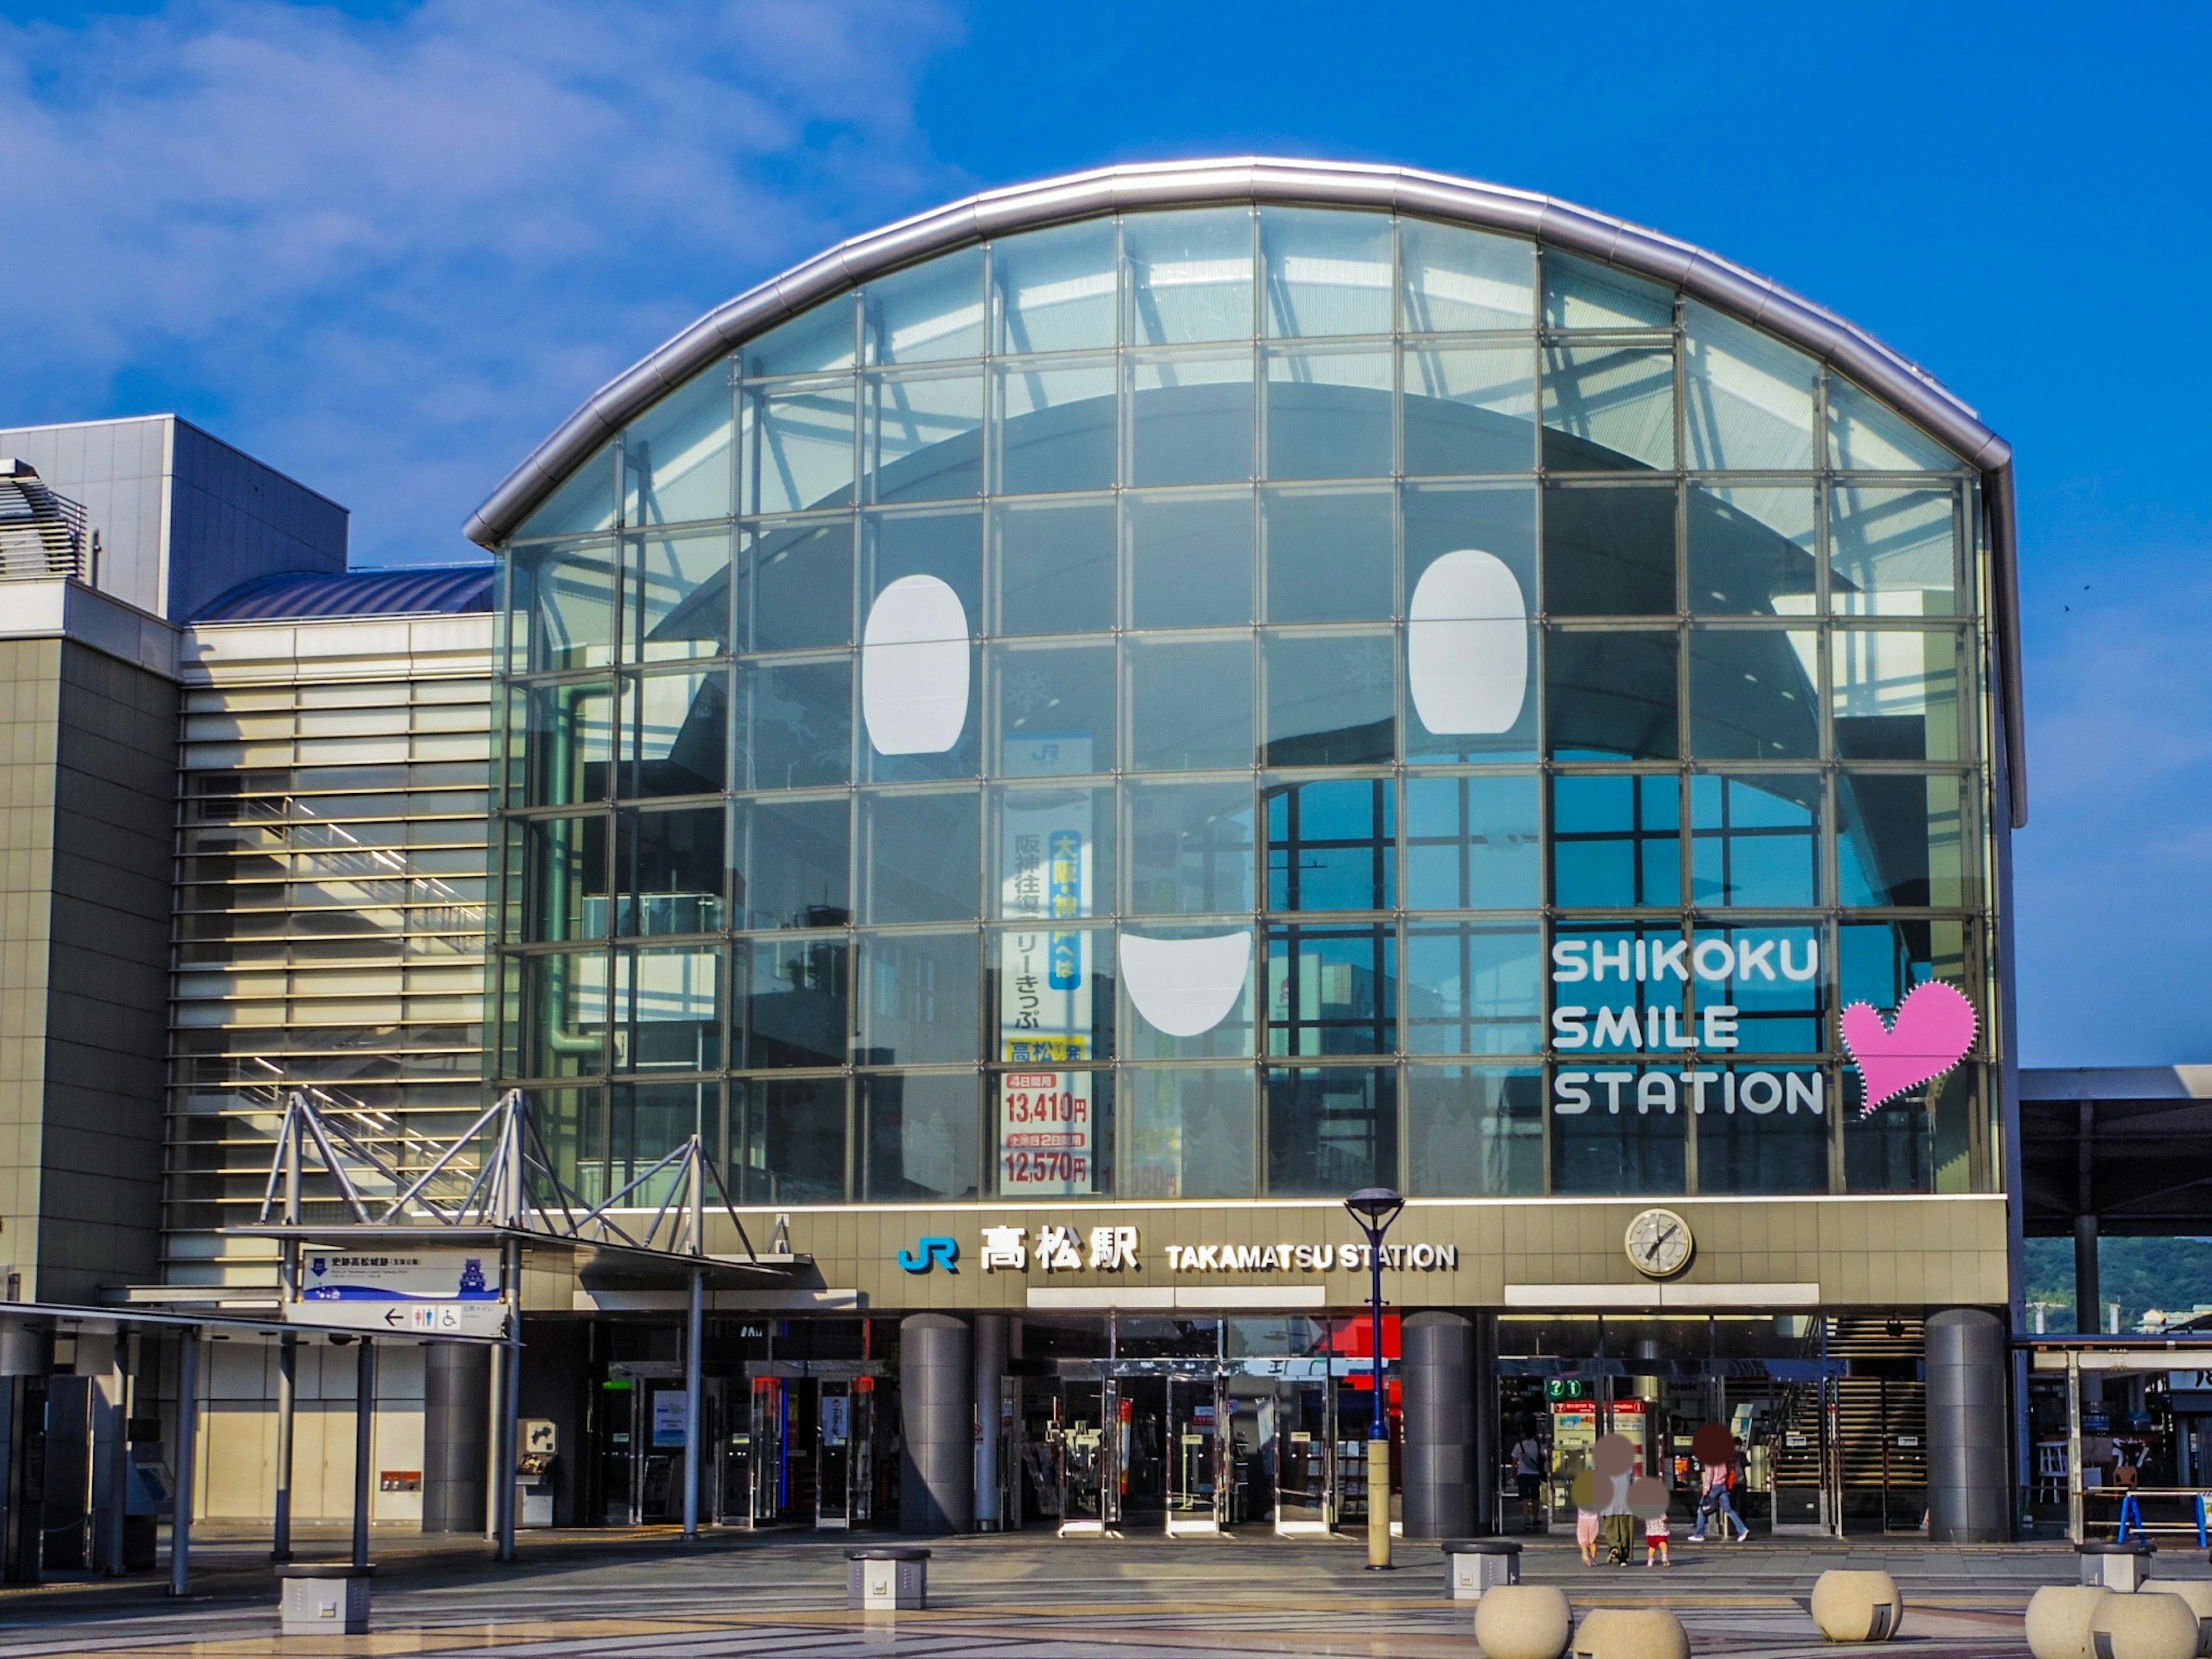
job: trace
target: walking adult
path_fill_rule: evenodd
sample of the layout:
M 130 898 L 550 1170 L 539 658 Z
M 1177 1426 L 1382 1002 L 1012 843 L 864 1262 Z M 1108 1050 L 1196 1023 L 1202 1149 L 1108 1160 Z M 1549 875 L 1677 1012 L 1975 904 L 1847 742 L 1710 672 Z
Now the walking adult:
M 1686 1541 L 1704 1543 L 1708 1520 L 1719 1516 L 1721 1542 L 1729 1540 L 1729 1523 L 1732 1520 L 1737 1530 L 1736 1542 L 1748 1539 L 1749 1529 L 1733 1504 L 1733 1488 L 1736 1477 L 1737 1442 L 1723 1425 L 1710 1422 L 1699 1428 L 1692 1440 L 1692 1452 L 1701 1466 L 1701 1484 L 1694 1526 Z
M 1524 1531 L 1534 1533 L 1539 1528 L 1539 1512 L 1542 1480 L 1543 1450 L 1531 1420 L 1523 1419 L 1522 1435 L 1510 1449 L 1514 1476 L 1524 1522 Z

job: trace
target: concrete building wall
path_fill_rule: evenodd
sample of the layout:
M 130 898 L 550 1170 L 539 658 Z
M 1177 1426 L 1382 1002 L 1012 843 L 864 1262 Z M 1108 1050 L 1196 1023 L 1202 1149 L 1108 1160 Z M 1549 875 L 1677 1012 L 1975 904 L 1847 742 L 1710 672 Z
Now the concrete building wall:
M 0 1261 L 24 1297 L 35 1293 L 49 985 L 56 756 L 59 740 L 60 640 L 0 640 Z

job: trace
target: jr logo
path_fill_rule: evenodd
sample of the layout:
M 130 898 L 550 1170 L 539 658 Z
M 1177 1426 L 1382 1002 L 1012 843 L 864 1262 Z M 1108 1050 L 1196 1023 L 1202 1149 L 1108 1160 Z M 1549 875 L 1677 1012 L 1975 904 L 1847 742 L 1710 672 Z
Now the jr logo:
M 918 1239 L 913 1249 L 898 1251 L 896 1261 L 904 1272 L 917 1274 L 927 1273 L 934 1267 L 941 1267 L 949 1273 L 957 1273 L 959 1246 L 956 1238 L 945 1236 L 925 1236 Z

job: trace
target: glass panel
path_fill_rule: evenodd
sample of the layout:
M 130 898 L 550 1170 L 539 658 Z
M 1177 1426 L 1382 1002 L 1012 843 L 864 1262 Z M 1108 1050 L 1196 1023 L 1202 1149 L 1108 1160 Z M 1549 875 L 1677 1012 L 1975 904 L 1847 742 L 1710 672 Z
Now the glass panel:
M 1409 910 L 1536 908 L 1543 902 L 1539 778 L 1532 773 L 1468 776 L 1410 776 L 1406 780 L 1407 903 Z
M 1250 622 L 1254 533 L 1254 498 L 1249 490 L 1228 495 L 1127 498 L 1126 509 L 1130 545 L 1133 623 L 1139 628 L 1201 627 Z
M 1699 1047 L 1707 1053 L 1735 1048 L 1747 1053 L 1819 1054 L 1824 1049 L 1826 981 L 1820 967 L 1821 929 L 1811 926 L 1702 927 L 1688 956 L 1697 986 Z
M 1389 634 L 1381 631 L 1320 634 L 1271 632 L 1262 636 L 1267 677 L 1267 733 L 1266 763 L 1274 766 L 1319 766 L 1389 762 L 1395 755 L 1394 641 Z
M 993 436 L 995 491 L 1012 495 L 1111 489 L 1115 481 L 1116 427 L 1115 371 L 1112 357 L 1085 362 L 1000 363 L 993 369 L 998 389 L 998 414 Z
M 1220 783 L 1132 783 L 1126 787 L 1129 810 L 1130 913 L 1136 915 L 1215 915 L 1251 911 L 1254 902 L 1253 793 L 1249 782 Z
M 733 1170 L 738 1203 L 780 1204 L 836 1203 L 844 1200 L 847 1127 L 844 1079 L 743 1079 L 732 1085 L 732 1125 L 728 1165 Z
M 1762 333 L 1693 301 L 1684 305 L 1686 416 L 1691 466 L 1702 470 L 1804 471 L 1816 465 L 1813 431 L 1816 367 L 1810 359 Z
M 1269 909 L 1279 911 L 1387 910 L 1395 908 L 1395 791 L 1388 779 L 1347 779 L 1275 787 L 1266 791 Z
M 980 495 L 982 486 L 983 380 L 979 372 L 953 374 L 871 376 L 867 378 L 869 499 L 880 503 L 948 499 Z
M 990 792 L 998 830 L 994 842 L 995 872 L 990 891 L 994 915 L 1002 917 L 1078 917 L 1109 914 L 1115 908 L 1115 792 L 1109 787 L 1006 787 Z
M 1960 757 L 1960 642 L 1954 632 L 1902 632 L 1852 629 L 1838 630 L 1832 637 L 1832 703 L 1838 757 L 1845 760 L 1954 760 Z
M 1127 1099 L 1128 1127 L 1121 1196 L 1132 1199 L 1249 1197 L 1254 1194 L 1254 1078 L 1248 1066 L 1231 1069 L 1153 1068 L 1125 1071 L 1120 1074 Z
M 668 935 L 717 932 L 724 926 L 722 892 L 725 861 L 725 811 L 717 807 L 641 813 L 625 811 L 617 815 L 616 848 L 616 932 L 633 935 Z
M 850 1042 L 848 987 L 851 947 L 848 935 L 791 935 L 738 942 L 733 957 L 738 982 L 732 1031 L 732 1064 L 746 1069 L 835 1068 L 843 1065 Z
M 991 647 L 996 746 L 992 771 L 1001 776 L 1066 775 L 1112 771 L 1115 755 L 1115 655 L 1110 641 L 1079 647 Z
M 1555 759 L 1672 759 L 1680 752 L 1677 716 L 1677 640 L 1674 633 L 1551 633 L 1545 636 L 1547 750 Z
M 1551 488 L 1544 492 L 1544 605 L 1551 615 L 1672 615 L 1675 611 L 1675 491 L 1670 487 Z
M 1534 323 L 1535 249 L 1533 242 L 1408 218 L 1400 222 L 1402 328 L 1410 333 L 1506 329 L 1528 331 Z
M 1686 1188 L 1686 1116 L 1678 1103 L 1675 1075 L 1666 1071 L 1639 1071 L 1601 1064 L 1593 1070 L 1563 1066 L 1553 1079 L 1553 1190 L 1555 1194 L 1678 1194 Z
M 853 367 L 854 361 L 856 294 L 836 295 L 758 337 L 742 349 L 744 374 L 755 377 L 832 371 Z
M 1387 352 L 1291 351 L 1278 349 L 1267 356 L 1267 476 L 1276 479 L 1383 477 L 1392 472 L 1392 362 Z
M 821 382 L 783 384 L 747 393 L 744 474 L 748 512 L 772 514 L 850 505 L 854 481 L 854 388 L 849 378 Z
M 1540 1068 L 1503 1069 L 1417 1065 L 1406 1067 L 1409 1196 L 1492 1196 L 1540 1194 L 1544 1189 L 1543 1078 Z
M 742 557 L 738 628 L 746 650 L 776 651 L 847 646 L 853 642 L 853 582 L 854 526 L 848 518 L 829 523 L 787 526 L 763 525 L 746 538 Z
M 1670 350 L 1593 343 L 1553 343 L 1543 349 L 1544 465 L 1554 471 L 1616 471 L 1673 467 L 1675 463 L 1673 357 Z
M 1873 397 L 1845 381 L 1831 377 L 1827 388 L 1827 424 L 1830 465 L 1841 471 L 1955 471 L 1960 463 L 1937 442 Z
M 861 1079 L 861 1103 L 866 1114 L 861 1195 L 866 1201 L 951 1201 L 975 1198 L 981 1158 L 979 1078 L 973 1073 L 911 1073 L 867 1076 Z
M 522 1061 L 525 1075 L 537 1077 L 592 1075 L 605 1068 L 608 1018 L 608 958 L 604 951 L 540 953 L 520 957 L 524 1028 Z
M 737 777 L 738 787 L 755 788 L 800 788 L 846 783 L 849 780 L 852 732 L 852 664 L 848 657 L 828 661 L 752 663 L 740 671 Z
M 998 299 L 997 350 L 1006 355 L 1110 347 L 1116 343 L 1115 224 L 1109 217 L 1011 236 L 994 243 L 991 251 L 993 281 Z
M 1269 207 L 1260 212 L 1260 238 L 1266 285 L 1266 332 L 1273 337 L 1389 333 L 1392 327 L 1392 221 L 1382 214 Z
M 997 1100 L 998 1140 L 993 1154 L 994 1190 L 1003 1196 L 1043 1197 L 1112 1194 L 1114 1132 L 1113 1073 L 1109 1071 L 1024 1071 L 1000 1074 L 991 1080 Z
M 1251 766 L 1254 757 L 1251 645 L 1248 635 L 1227 639 L 1131 640 L 1127 646 L 1131 710 L 1130 757 L 1133 769 L 1176 771 Z
M 1513 927 L 1457 925 L 1408 927 L 1406 939 L 1405 1046 L 1409 1053 L 1540 1054 L 1545 1045 L 1541 936 L 1535 926 Z
M 1802 774 L 1724 777 L 1699 774 L 1690 780 L 1692 817 L 1692 902 L 1702 906 L 1783 908 L 1811 906 L 1820 902 L 1819 876 L 1823 789 L 1819 775 Z
M 1111 501 L 1079 503 L 1018 503 L 994 505 L 990 517 L 998 603 L 994 632 L 1013 635 L 1103 632 L 1113 627 L 1116 612 L 1115 511 Z
M 1272 1196 L 1340 1196 L 1365 1187 L 1396 1185 L 1399 1176 L 1396 1073 L 1392 1067 L 1275 1068 L 1267 1070 L 1267 1190 Z
M 1124 250 L 1130 273 L 1131 325 L 1127 337 L 1134 344 L 1164 344 L 1248 337 L 1253 333 L 1253 258 L 1251 215 L 1246 208 L 1131 214 L 1123 222 Z
M 1837 786 L 1838 898 L 1846 906 L 1955 907 L 1979 902 L 1980 887 L 1965 849 L 1978 844 L 1970 835 L 1967 781 L 1955 774 L 1922 775 L 1845 771 Z
M 981 356 L 984 348 L 983 249 L 977 247 L 943 255 L 868 284 L 861 295 L 868 362 L 874 364 L 908 363 Z
M 864 918 L 875 924 L 972 920 L 979 915 L 981 861 L 980 797 L 971 789 L 955 793 L 872 793 L 862 796 L 861 821 L 867 860 L 867 884 L 863 902 Z
M 627 539 L 625 558 L 629 579 L 626 623 L 628 659 L 644 663 L 716 656 L 728 650 L 730 616 L 730 533 L 719 530 L 710 534 L 680 537 L 660 536 Z
M 1701 1193 L 1809 1194 L 1827 1192 L 1830 1137 L 1826 1074 L 1814 1068 L 1781 1066 L 1771 1068 L 1724 1067 L 1716 1080 L 1707 1084 L 1707 1106 L 1698 1120 L 1698 1188 Z
M 1392 499 L 1387 489 L 1357 493 L 1278 490 L 1268 492 L 1263 501 L 1267 529 L 1267 604 L 1269 618 L 1279 622 L 1389 619 L 1394 608 Z
M 1690 633 L 1691 751 L 1701 759 L 1817 759 L 1820 753 L 1818 714 L 1818 636 L 1812 629 L 1698 629 Z
M 615 521 L 614 477 L 614 446 L 611 443 L 601 447 L 563 481 L 514 532 L 517 541 L 541 537 L 582 534 L 611 528 Z
M 607 1197 L 604 1166 L 605 1107 L 602 1090 L 595 1087 L 536 1089 L 526 1091 L 530 1122 L 544 1141 L 551 1166 L 565 1187 L 592 1203 Z
M 1401 490 L 1407 608 L 1418 611 L 1433 598 L 1420 592 L 1431 566 L 1448 555 L 1468 551 L 1486 555 L 1505 566 L 1518 599 L 1500 592 L 1492 610 L 1530 612 L 1535 594 L 1535 491 L 1525 487 L 1457 488 L 1431 486 Z M 1428 728 L 1424 681 L 1411 680 L 1405 743 L 1409 757 L 1463 759 L 1527 758 L 1535 755 L 1538 699 L 1533 693 L 1537 656 L 1533 629 L 1522 636 L 1527 669 L 1517 712 L 1510 704 L 1510 678 L 1484 699 L 1481 720 L 1438 716 L 1440 724 L 1493 726 L 1512 714 L 1511 724 L 1502 731 L 1434 732 Z M 1495 621 L 1480 629 L 1455 624 L 1475 636 L 1449 654 L 1451 660 L 1499 643 L 1489 631 Z M 1462 600 L 1451 615 L 1471 608 Z
M 863 1065 L 972 1062 L 979 1058 L 981 1011 L 977 933 L 970 929 L 948 933 L 912 933 L 862 937 L 857 993 L 862 1003 L 861 1045 L 855 1059 Z
M 566 940 L 605 935 L 607 927 L 606 820 L 601 814 L 586 817 L 533 819 L 521 824 L 526 905 L 522 937 L 531 942 Z
M 1057 855 L 1043 843 L 1014 849 L 1001 890 L 1006 914 L 1030 918 L 1023 924 L 996 930 L 986 939 L 991 1059 L 1022 1066 L 1058 1066 L 1112 1057 L 1115 1035 L 1115 942 L 1111 931 L 1055 921 L 1051 907 L 1060 902 L 1063 917 L 1074 918 L 1083 859 L 1080 848 L 1068 845 Z M 1057 1097 L 1072 1084 L 1056 1072 L 1022 1086 L 1034 1094 Z
M 838 927 L 851 921 L 849 862 L 849 802 L 842 795 L 830 799 L 756 799 L 734 803 L 731 846 L 737 926 L 751 928 Z
M 1678 779 L 1670 774 L 1637 775 L 1562 775 L 1553 778 L 1552 836 L 1553 903 L 1584 908 L 1677 904 L 1681 902 L 1680 861 L 1680 811 Z
M 720 1085 L 711 1082 L 620 1084 L 610 1090 L 608 1143 L 608 1192 L 617 1192 L 644 1176 L 668 1153 L 678 1150 L 694 1134 L 711 1128 L 720 1116 Z M 624 1206 L 654 1207 L 673 1196 L 681 1203 L 682 1173 L 672 1165 L 633 1191 Z
M 1132 364 L 1131 453 L 1127 482 L 1140 486 L 1243 482 L 1254 477 L 1253 402 L 1253 358 L 1248 350 L 1230 355 L 1137 359 Z
M 1389 1054 L 1396 1048 L 1396 939 L 1395 928 L 1386 924 L 1358 927 L 1277 927 L 1269 931 L 1267 966 L 1267 1053 L 1276 1055 Z
M 639 676 L 624 681 L 623 720 L 624 744 L 622 793 L 632 797 L 653 797 L 708 793 L 723 789 L 728 775 L 728 673 L 724 668 L 690 672 Z
M 975 508 L 945 512 L 866 515 L 864 592 L 870 604 L 891 583 L 907 575 L 928 575 L 946 583 L 958 598 L 972 632 L 981 617 L 981 514 Z
M 526 802 L 537 805 L 560 805 L 606 799 L 612 772 L 614 726 L 611 690 L 605 682 L 533 686 L 522 691 Z
M 1673 322 L 1673 295 L 1668 289 L 1615 268 L 1547 249 L 1542 256 L 1544 326 L 1555 329 L 1668 328 Z
M 1830 531 L 1831 609 L 1840 613 L 1866 616 L 1950 616 L 1956 609 L 1955 501 L 1951 490 L 1902 490 L 1844 485 L 1832 491 Z
M 1171 926 L 1146 922 L 1141 933 L 1125 928 L 1115 944 L 1121 981 L 1128 1000 L 1117 1022 L 1117 1040 L 1124 1055 L 1139 1060 L 1245 1057 L 1254 1054 L 1257 948 L 1247 917 L 1234 921 Z M 1188 1000 L 1195 995 L 1206 999 L 1206 1012 L 1222 1009 L 1212 1024 L 1199 1029 Z M 1158 982 L 1169 977 L 1212 981 L 1200 989 Z M 1241 982 L 1213 972 L 1243 962 Z M 1179 1030 L 1172 1032 L 1152 1022 L 1152 1012 L 1172 1018 Z
M 1535 351 L 1528 344 L 1504 347 L 1407 348 L 1403 356 L 1405 380 L 1405 472 L 1409 476 L 1533 471 L 1536 463 L 1536 404 Z
M 1711 613 L 1808 616 L 1815 604 L 1815 493 L 1809 485 L 1692 485 L 1686 494 L 1689 609 Z
M 556 544 L 550 546 L 516 548 L 509 555 L 513 573 L 514 641 L 510 672 L 524 672 L 606 666 L 612 661 L 615 631 L 615 551 L 611 544 Z
M 734 497 L 734 410 L 729 362 L 720 359 L 633 421 L 623 434 L 623 523 L 632 527 L 723 518 L 732 514 Z
M 647 949 L 617 951 L 617 1019 L 614 1036 L 615 1068 L 623 1071 L 697 1071 L 715 1069 L 721 1064 L 723 1018 L 720 1003 L 723 956 L 719 948 Z

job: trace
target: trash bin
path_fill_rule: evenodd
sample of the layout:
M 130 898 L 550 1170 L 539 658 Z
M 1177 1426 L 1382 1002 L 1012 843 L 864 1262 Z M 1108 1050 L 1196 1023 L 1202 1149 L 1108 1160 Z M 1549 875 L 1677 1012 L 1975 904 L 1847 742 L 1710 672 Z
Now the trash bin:
M 1519 1583 L 1522 1546 L 1518 1541 L 1499 1539 L 1443 1540 L 1440 1547 L 1445 1556 L 1451 1595 L 1455 1601 L 1479 1601 L 1486 1591 L 1498 1585 Z
M 289 1564 L 279 1566 L 281 1626 L 283 1635 L 359 1634 L 369 1630 L 370 1583 L 374 1566 L 358 1567 L 348 1563 Z
M 2151 1576 L 2151 1559 L 2157 1547 L 2148 1540 L 2136 1541 L 2092 1540 L 2075 1546 L 2080 1559 L 2080 1581 L 2082 1585 L 2100 1587 L 2120 1592 L 2132 1592 Z
M 927 1606 L 927 1564 L 932 1553 L 927 1548 L 892 1547 L 846 1550 L 849 1568 L 848 1607 L 870 1611 L 921 1609 Z

